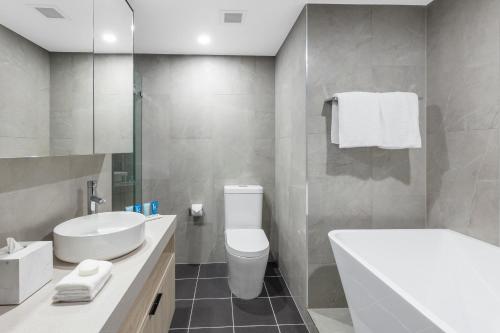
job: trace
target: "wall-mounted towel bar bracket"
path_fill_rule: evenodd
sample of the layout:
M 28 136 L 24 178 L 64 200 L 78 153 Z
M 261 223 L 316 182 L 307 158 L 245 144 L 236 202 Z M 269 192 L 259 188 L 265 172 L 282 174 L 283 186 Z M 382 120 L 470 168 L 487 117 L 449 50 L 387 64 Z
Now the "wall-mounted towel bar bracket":
M 326 103 L 331 103 L 335 102 L 336 103 L 338 102 L 338 98 L 337 97 L 333 97 L 333 98 L 326 99 L 325 102 Z M 422 100 L 425 98 L 419 96 L 420 97 L 417 99 Z

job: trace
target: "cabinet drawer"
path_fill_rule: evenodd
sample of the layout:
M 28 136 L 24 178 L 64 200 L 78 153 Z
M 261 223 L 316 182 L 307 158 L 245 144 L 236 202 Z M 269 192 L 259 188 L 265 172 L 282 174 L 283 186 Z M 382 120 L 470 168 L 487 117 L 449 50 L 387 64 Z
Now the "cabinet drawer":
M 172 314 L 175 307 L 175 257 L 174 252 L 175 242 L 173 237 L 165 248 L 151 274 L 147 279 L 143 287 L 135 301 L 133 307 L 127 316 L 126 320 L 121 327 L 120 332 L 129 333 L 142 332 L 148 322 L 149 312 L 160 289 L 163 287 L 171 294 L 163 293 L 157 308 L 156 313 L 160 311 L 160 304 L 163 307 L 173 302 L 172 310 Z M 172 280 L 169 287 L 165 286 L 170 279 Z M 168 321 L 167 330 L 170 324 Z M 172 298 L 171 302 L 168 298 Z
M 174 260 L 171 260 L 168 266 L 162 281 L 147 315 L 143 323 L 142 329 L 139 331 L 142 333 L 153 333 L 168 332 L 175 308 L 175 264 Z

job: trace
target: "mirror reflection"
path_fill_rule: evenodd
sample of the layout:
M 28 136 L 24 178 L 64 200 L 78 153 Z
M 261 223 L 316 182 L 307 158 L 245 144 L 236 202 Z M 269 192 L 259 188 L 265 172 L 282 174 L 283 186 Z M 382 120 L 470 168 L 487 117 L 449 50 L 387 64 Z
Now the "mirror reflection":
M 104 1 L 95 1 L 94 28 L 95 39 L 94 44 L 94 89 L 95 153 L 131 153 L 133 149 L 133 16 L 132 11 L 125 0 L 106 0 Z
M 91 0 L 69 1 L 57 0 L 48 5 L 43 0 L 35 0 L 27 2 L 16 0 L 3 0 L 0 15 L 0 158 L 43 156 L 82 155 L 97 153 L 132 153 L 133 116 L 133 13 L 125 0 Z
M 7 0 L 2 2 L 2 9 L 0 13 L 0 157 L 14 157 L 83 154 L 93 154 L 93 4 L 92 0 L 74 1 L 56 1 L 50 6 L 45 5 L 40 1 L 30 1 L 28 5 L 25 1 Z

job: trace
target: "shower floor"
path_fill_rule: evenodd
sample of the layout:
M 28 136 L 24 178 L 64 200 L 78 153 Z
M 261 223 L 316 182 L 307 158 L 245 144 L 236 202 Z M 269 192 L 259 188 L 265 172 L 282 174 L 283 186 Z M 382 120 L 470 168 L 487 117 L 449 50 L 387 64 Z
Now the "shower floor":
M 277 267 L 274 263 L 268 263 L 262 294 L 254 300 L 243 300 L 232 295 L 228 286 L 227 263 L 214 263 L 200 265 L 176 264 L 176 308 L 169 333 L 176 333 L 281 333 L 308 333 L 293 300 Z

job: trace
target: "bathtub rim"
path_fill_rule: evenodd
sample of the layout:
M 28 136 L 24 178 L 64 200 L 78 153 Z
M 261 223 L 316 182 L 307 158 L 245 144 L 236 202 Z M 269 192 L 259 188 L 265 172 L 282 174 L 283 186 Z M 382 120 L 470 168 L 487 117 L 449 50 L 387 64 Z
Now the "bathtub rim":
M 403 231 L 407 232 L 416 231 L 435 231 L 452 234 L 459 236 L 462 238 L 470 238 L 483 244 L 483 242 L 449 229 L 341 229 L 337 230 L 333 230 L 328 233 L 328 236 L 331 242 L 334 243 L 351 256 L 379 279 L 383 283 L 400 295 L 410 304 L 442 330 L 447 333 L 459 333 L 442 320 L 426 307 L 419 302 L 412 296 L 402 288 L 398 286 L 395 282 L 366 261 L 349 247 L 337 236 L 341 234 L 363 232 L 377 233 L 378 232 Z M 336 262 L 337 268 L 340 272 L 340 270 Z

